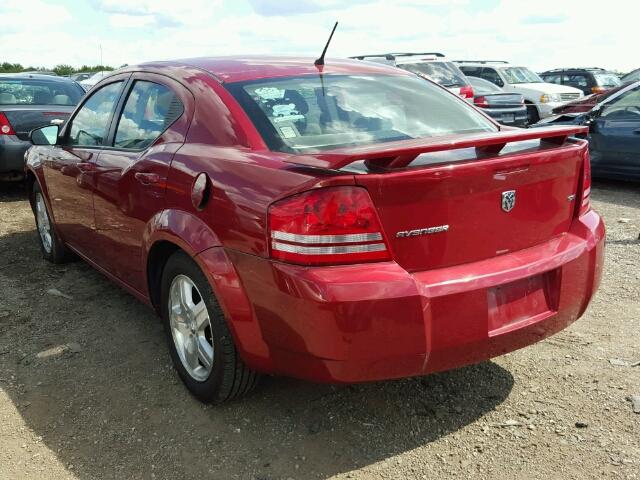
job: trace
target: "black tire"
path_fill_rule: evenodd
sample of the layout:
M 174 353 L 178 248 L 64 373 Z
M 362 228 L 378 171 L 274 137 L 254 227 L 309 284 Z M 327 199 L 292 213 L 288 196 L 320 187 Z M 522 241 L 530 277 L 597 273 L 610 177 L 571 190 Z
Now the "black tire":
M 527 119 L 528 125 L 531 125 L 537 123 L 540 119 L 539 113 L 537 108 L 535 105 L 531 104 L 527 104 L 526 106 L 527 112 Z
M 161 302 L 160 309 L 171 357 L 175 368 L 187 388 L 196 398 L 205 403 L 220 403 L 246 395 L 259 383 L 260 375 L 247 367 L 240 358 L 222 311 L 207 279 L 199 267 L 186 253 L 180 251 L 173 254 L 168 260 L 163 271 L 161 286 Z M 197 380 L 187 371 L 179 355 L 171 327 L 169 298 L 172 282 L 179 276 L 186 276 L 195 286 L 199 295 L 206 305 L 210 322 L 210 340 L 213 344 L 213 363 L 207 378 L 201 381 Z
M 47 206 L 42 192 L 40 186 L 37 181 L 33 184 L 32 195 L 32 206 L 34 214 L 39 244 L 42 255 L 44 259 L 54 264 L 61 264 L 66 263 L 72 260 L 74 256 L 66 247 L 56 232 Z M 50 236 L 50 240 L 46 245 L 41 230 L 43 227 L 41 218 L 38 214 L 38 208 L 42 208 L 48 224 L 48 231 Z M 38 198 L 43 199 L 39 205 Z

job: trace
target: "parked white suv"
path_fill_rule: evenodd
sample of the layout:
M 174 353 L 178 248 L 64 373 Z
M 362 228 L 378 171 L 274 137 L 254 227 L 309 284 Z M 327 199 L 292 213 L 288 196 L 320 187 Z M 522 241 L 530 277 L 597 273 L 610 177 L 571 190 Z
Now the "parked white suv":
M 385 53 L 387 54 L 366 55 L 362 55 L 350 57 L 351 58 L 390 65 L 409 71 L 417 75 L 428 79 L 443 86 L 459 96 L 472 102 L 474 96 L 472 87 L 468 80 L 455 63 L 446 59 L 444 55 L 440 53 Z
M 527 106 L 528 124 L 536 123 L 540 119 L 550 116 L 555 108 L 584 96 L 582 91 L 572 87 L 544 82 L 537 74 L 525 67 L 512 65 L 503 61 L 455 61 L 461 71 L 466 75 L 485 79 L 501 87 L 506 91 L 513 91 L 523 95 Z

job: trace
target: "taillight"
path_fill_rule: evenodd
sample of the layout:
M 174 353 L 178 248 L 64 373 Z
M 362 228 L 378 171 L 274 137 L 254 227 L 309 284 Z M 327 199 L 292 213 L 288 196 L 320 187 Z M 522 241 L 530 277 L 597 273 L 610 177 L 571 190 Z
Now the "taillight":
M 0 112 L 0 135 L 15 135 L 15 132 L 9 121 L 5 115 L 4 113 Z
M 467 99 L 472 99 L 474 96 L 474 92 L 472 86 L 468 85 L 462 87 L 461 86 L 459 95 L 464 98 Z
M 481 108 L 487 108 L 489 105 L 485 96 L 478 96 L 480 97 L 475 97 L 474 102 L 475 105 Z
M 390 256 L 378 217 L 369 194 L 364 188 L 351 186 L 321 188 L 292 196 L 275 203 L 270 207 L 268 215 L 271 257 L 282 261 L 305 265 L 321 265 L 354 263 L 389 260 Z
M 607 90 L 603 87 L 599 86 L 595 86 L 591 88 L 591 93 L 596 94 L 604 93 Z
M 591 170 L 590 155 L 588 149 L 587 149 L 584 154 L 583 158 L 582 183 L 581 195 L 579 199 L 580 204 L 579 211 L 579 217 L 587 213 L 591 210 L 590 198 L 591 188 Z

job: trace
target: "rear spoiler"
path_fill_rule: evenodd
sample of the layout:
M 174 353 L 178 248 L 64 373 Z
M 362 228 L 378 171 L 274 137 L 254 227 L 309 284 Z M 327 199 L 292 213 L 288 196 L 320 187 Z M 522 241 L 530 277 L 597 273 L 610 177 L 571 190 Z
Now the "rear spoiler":
M 408 166 L 419 154 L 475 147 L 479 156 L 497 155 L 508 143 L 539 139 L 545 142 L 560 146 L 564 144 L 570 136 L 578 134 L 588 134 L 589 126 L 554 126 L 542 128 L 505 130 L 500 132 L 465 135 L 455 135 L 398 141 L 372 145 L 342 148 L 325 153 L 292 156 L 286 161 L 297 165 L 330 169 L 340 169 L 354 162 L 365 160 L 368 166 L 387 168 L 400 168 Z

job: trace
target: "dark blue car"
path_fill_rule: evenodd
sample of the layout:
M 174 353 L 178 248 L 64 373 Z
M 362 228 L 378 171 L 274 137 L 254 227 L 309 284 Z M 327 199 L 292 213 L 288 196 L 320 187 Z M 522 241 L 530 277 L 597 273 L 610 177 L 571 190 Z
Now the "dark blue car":
M 593 176 L 597 177 L 624 180 L 640 181 L 640 81 L 634 82 L 597 104 L 589 112 L 565 114 L 547 118 L 536 124 L 532 127 L 541 127 L 560 124 L 590 125 L 589 135 L 592 170 Z

